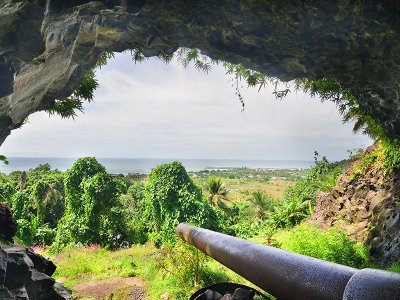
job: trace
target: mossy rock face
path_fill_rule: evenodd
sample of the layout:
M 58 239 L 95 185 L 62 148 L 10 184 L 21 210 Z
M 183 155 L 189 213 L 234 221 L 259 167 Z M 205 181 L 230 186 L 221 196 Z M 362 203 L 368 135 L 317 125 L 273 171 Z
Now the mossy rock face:
M 347 233 L 351 239 L 371 246 L 371 255 L 377 263 L 385 265 L 396 262 L 400 259 L 400 174 L 399 170 L 393 170 L 389 172 L 384 168 L 381 161 L 383 157 L 378 154 L 383 150 L 378 144 L 368 148 L 361 157 L 351 162 L 339 179 L 337 184 L 330 193 L 319 193 L 316 200 L 317 204 L 313 213 L 308 219 L 323 228 L 336 227 Z
M 316 1 L 283 1 L 279 0 L 261 1 L 256 0 L 242 1 L 215 0 L 205 1 L 109 1 L 50 1 L 47 7 L 45 1 L 20 1 L 0 0 L 0 144 L 9 135 L 11 130 L 20 126 L 29 114 L 52 106 L 55 98 L 67 96 L 71 93 L 73 85 L 84 72 L 92 68 L 103 51 L 121 51 L 140 47 L 148 57 L 157 55 L 161 52 L 170 53 L 179 47 L 199 48 L 212 58 L 238 63 L 286 81 L 299 77 L 318 79 L 325 77 L 338 80 L 344 88 L 349 88 L 358 100 L 362 108 L 375 118 L 391 137 L 400 137 L 400 101 L 398 96 L 400 91 L 400 29 L 399 4 L 395 1 L 342 1 L 338 2 Z

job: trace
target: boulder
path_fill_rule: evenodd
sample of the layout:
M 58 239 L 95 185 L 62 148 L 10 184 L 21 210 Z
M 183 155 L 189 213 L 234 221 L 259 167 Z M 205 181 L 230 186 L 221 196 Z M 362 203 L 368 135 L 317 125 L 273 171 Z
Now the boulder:
M 0 299 L 19 300 L 31 299 L 40 300 L 70 300 L 74 299 L 69 291 L 60 284 L 55 285 L 55 281 L 49 275 L 55 272 L 55 267 L 53 263 L 41 256 L 33 252 L 32 249 L 15 246 L 3 246 L 0 250 Z
M 17 224 L 12 215 L 10 208 L 9 208 L 5 205 L 1 203 L 0 204 L 0 239 L 1 239 L 8 242 L 12 242 L 13 238 L 17 231 Z

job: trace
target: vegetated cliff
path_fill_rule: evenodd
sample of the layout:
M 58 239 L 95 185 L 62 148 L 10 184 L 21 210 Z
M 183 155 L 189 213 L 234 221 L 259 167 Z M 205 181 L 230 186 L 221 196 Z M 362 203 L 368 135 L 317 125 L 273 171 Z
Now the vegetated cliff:
M 330 193 L 318 193 L 316 207 L 309 220 L 324 228 L 335 226 L 348 233 L 351 238 L 371 246 L 371 254 L 377 263 L 386 265 L 400 260 L 400 170 L 387 171 L 382 163 L 383 151 L 379 145 L 373 145 L 355 160 L 351 162 L 340 177 L 336 186 Z
M 162 53 L 170 54 L 179 47 L 198 48 L 212 58 L 235 63 L 242 63 L 247 67 L 287 81 L 300 77 L 312 79 L 330 78 L 335 79 L 345 88 L 350 89 L 364 111 L 380 123 L 388 135 L 395 138 L 400 138 L 400 84 L 400 12 L 398 2 L 393 0 L 377 1 L 284 1 L 280 0 L 260 1 L 256 0 L 238 1 L 224 0 L 190 1 L 179 0 L 163 1 L 142 0 L 138 1 L 116 0 L 90 1 L 20 0 L 0 0 L 0 145 L 13 129 L 18 128 L 30 113 L 52 107 L 55 99 L 70 95 L 74 85 L 81 76 L 95 65 L 100 55 L 105 51 L 122 51 L 130 49 L 141 49 L 146 56 L 155 56 Z
M 60 284 L 56 283 L 51 277 L 57 267 L 50 261 L 32 251 L 30 248 L 24 248 L 13 244 L 12 239 L 17 229 L 15 220 L 11 217 L 11 211 L 5 206 L 0 203 L 0 299 L 18 300 L 29 299 L 46 300 L 51 299 L 53 300 L 74 299 L 68 290 Z

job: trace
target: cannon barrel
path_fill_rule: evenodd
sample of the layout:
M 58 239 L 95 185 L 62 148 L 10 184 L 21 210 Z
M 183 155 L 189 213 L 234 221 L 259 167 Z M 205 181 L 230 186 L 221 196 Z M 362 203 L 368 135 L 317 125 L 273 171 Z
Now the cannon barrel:
M 280 299 L 346 299 L 350 300 L 361 299 L 365 300 L 374 299 L 400 299 L 400 275 L 396 273 L 372 269 L 357 269 L 286 251 L 272 247 L 251 242 L 241 239 L 190 225 L 182 222 L 177 227 L 176 232 L 179 237 L 248 280 L 263 290 Z

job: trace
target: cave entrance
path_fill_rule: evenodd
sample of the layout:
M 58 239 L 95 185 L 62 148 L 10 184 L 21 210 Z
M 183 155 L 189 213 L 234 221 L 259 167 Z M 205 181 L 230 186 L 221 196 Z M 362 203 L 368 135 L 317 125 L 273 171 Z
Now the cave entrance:
M 84 114 L 78 111 L 75 120 L 65 119 L 42 112 L 30 116 L 28 124 L 23 125 L 23 130 L 14 131 L 2 146 L 4 154 L 12 159 L 16 156 L 41 157 L 69 157 L 71 165 L 74 157 L 93 156 L 105 158 L 133 158 L 164 159 L 165 162 L 178 159 L 234 159 L 233 166 L 240 167 L 244 164 L 239 160 L 297 160 L 310 164 L 315 150 L 333 160 L 346 159 L 348 150 L 367 146 L 372 142 L 367 136 L 352 133 L 352 123 L 342 124 L 341 118 L 334 103 L 328 101 L 321 103 L 318 98 L 300 91 L 291 90 L 281 101 L 273 95 L 275 87 L 271 84 L 259 90 L 241 81 L 237 87 L 235 79 L 227 74 L 223 65 L 213 65 L 208 73 L 197 70 L 192 63 L 185 67 L 175 59 L 167 64 L 155 57 L 135 64 L 129 52 L 120 53 L 105 66 L 96 70 L 99 86 L 94 95 L 94 103 L 84 104 Z M 244 111 L 236 93 L 238 86 L 245 102 Z M 13 169 L 12 165 L 0 167 L 5 171 Z

